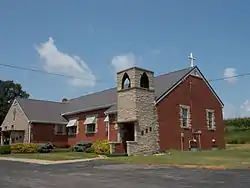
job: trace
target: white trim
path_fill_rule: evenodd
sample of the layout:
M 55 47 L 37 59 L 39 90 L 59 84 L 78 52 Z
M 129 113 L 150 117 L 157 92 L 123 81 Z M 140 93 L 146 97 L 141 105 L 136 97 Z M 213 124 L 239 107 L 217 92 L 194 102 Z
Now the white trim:
M 104 122 L 109 122 L 109 115 L 107 115 L 104 120 Z
M 47 121 L 33 120 L 29 120 L 30 123 L 36 123 L 49 124 L 57 124 L 66 125 L 69 123 L 67 122 L 59 122 Z
M 215 111 L 211 109 L 206 109 L 206 119 L 207 129 L 210 130 L 216 130 L 216 126 L 215 115 Z M 209 126 L 209 113 L 212 113 L 212 119 L 211 122 L 212 120 L 212 124 L 213 125 Z
M 211 91 L 219 102 L 223 108 L 224 106 L 224 105 L 210 85 L 202 74 L 200 70 L 195 66 L 193 69 L 191 69 L 189 73 L 181 79 L 170 89 L 162 96 L 156 101 L 156 105 L 162 100 L 176 88 L 189 76 L 193 73 L 194 70 L 198 70 L 196 71 L 200 74 L 200 78 L 203 79 L 203 80 L 206 84 L 207 86 Z
M 28 122 L 28 143 L 31 143 L 31 124 L 32 123 Z
M 109 108 L 113 105 L 117 103 L 112 103 L 114 104 L 110 104 L 98 106 L 90 108 L 82 109 L 73 111 L 67 112 L 61 114 L 62 116 L 66 116 L 75 114 L 84 112 L 93 111 L 99 109 Z
M 179 108 L 180 112 L 179 110 L 180 118 L 180 127 L 186 129 L 190 129 L 191 127 L 191 117 L 190 106 L 184 105 L 179 105 Z M 187 125 L 185 126 L 183 126 L 183 116 L 182 118 L 183 114 L 183 109 L 186 109 L 187 111 Z

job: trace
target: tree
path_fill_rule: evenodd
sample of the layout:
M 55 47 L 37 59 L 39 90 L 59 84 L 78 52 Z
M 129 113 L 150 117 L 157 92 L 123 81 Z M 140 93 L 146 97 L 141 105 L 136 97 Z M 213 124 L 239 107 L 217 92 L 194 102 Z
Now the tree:
M 21 84 L 17 83 L 14 83 L 14 81 L 9 81 L 11 80 L 4 81 L 0 80 L 0 126 L 8 112 L 10 107 L 15 99 L 18 98 L 26 98 L 26 100 L 29 96 L 29 94 L 25 91 L 22 88 Z

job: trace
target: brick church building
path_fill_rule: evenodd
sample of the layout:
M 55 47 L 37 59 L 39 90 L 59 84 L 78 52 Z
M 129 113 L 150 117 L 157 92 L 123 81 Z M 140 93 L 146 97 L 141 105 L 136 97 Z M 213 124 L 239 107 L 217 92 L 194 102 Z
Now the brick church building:
M 140 154 L 150 154 L 169 149 L 187 150 L 192 149 L 198 149 L 207 150 L 225 147 L 224 136 L 224 128 L 222 111 L 223 107 L 223 103 L 213 89 L 197 66 L 191 66 L 191 67 L 161 75 L 155 77 L 153 72 L 142 68 L 134 67 L 121 71 L 117 73 L 117 87 L 94 93 L 77 98 L 67 100 L 65 99 L 60 102 L 36 100 L 32 99 L 16 99 L 13 103 L 4 121 L 1 126 L 1 144 L 21 143 L 38 143 L 51 142 L 58 146 L 73 145 L 80 141 L 108 140 L 110 144 L 111 153 L 128 153 L 129 155 Z

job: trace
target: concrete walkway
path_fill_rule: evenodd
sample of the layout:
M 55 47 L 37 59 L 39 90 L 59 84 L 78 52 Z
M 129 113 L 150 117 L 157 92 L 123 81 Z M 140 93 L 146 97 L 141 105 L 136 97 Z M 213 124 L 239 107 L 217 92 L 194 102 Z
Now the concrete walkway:
M 96 158 L 77 159 L 73 160 L 65 160 L 55 161 L 47 160 L 31 159 L 20 158 L 10 157 L 0 157 L 0 160 L 13 161 L 23 162 L 26 163 L 41 164 L 45 165 L 54 164 L 58 164 L 75 163 L 80 162 L 91 161 L 101 159 L 102 159 L 104 158 L 100 156 Z

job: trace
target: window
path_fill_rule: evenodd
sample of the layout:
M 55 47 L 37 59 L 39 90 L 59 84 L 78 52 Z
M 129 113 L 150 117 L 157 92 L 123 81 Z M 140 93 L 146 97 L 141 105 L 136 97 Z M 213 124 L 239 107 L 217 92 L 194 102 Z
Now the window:
M 181 127 L 185 128 L 189 128 L 190 124 L 189 119 L 190 121 L 190 111 L 189 113 L 190 109 L 189 106 L 187 106 L 181 105 L 180 108 L 180 117 L 181 115 L 180 119 L 181 123 Z
M 68 133 L 69 135 L 73 135 L 77 134 L 77 126 L 73 126 L 68 128 Z
M 68 128 L 68 135 L 73 135 L 78 134 L 78 120 L 76 119 L 71 119 L 70 121 L 69 119 L 68 125 L 67 123 L 66 128 Z
M 145 132 L 148 133 L 148 129 L 146 129 Z
M 214 129 L 215 127 L 215 119 L 214 110 L 207 109 L 206 112 L 207 121 L 207 125 L 208 129 Z
M 66 126 L 64 125 L 55 125 L 55 135 L 65 135 L 66 133 Z
M 149 129 L 150 133 L 152 131 L 152 127 L 150 127 Z
M 143 136 L 144 135 L 144 131 L 141 131 L 141 135 Z
M 90 124 L 86 125 L 87 129 L 87 133 L 95 133 L 96 129 L 96 127 L 94 123 L 92 124 Z
M 91 116 L 87 116 L 84 122 L 85 128 L 85 133 L 88 133 L 86 134 L 90 133 L 90 134 L 98 132 L 97 131 L 97 115 L 89 115 Z

